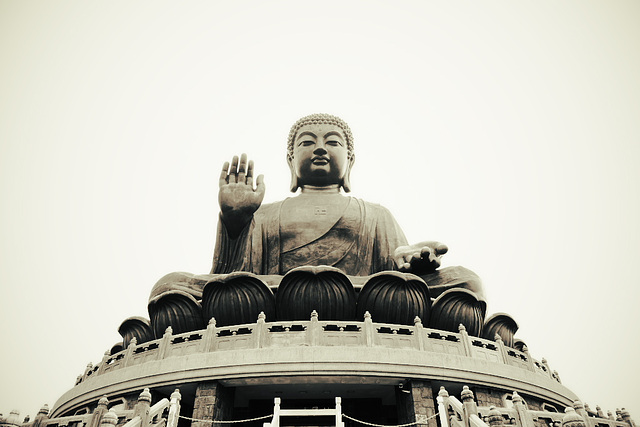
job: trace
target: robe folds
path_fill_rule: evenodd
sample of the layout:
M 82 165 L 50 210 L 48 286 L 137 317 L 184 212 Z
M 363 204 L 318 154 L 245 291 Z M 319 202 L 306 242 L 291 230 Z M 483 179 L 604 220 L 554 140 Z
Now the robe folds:
M 245 271 L 261 275 L 283 275 L 293 268 L 306 265 L 329 265 L 339 268 L 348 275 L 357 276 L 366 276 L 381 271 L 397 269 L 392 256 L 396 248 L 407 244 L 406 237 L 389 211 L 380 205 L 349 197 L 349 201 L 345 210 L 337 221 L 326 225 L 321 233 L 309 242 L 299 242 L 290 249 L 283 251 L 283 238 L 287 233 L 291 234 L 291 230 L 282 230 L 281 213 L 284 201 L 263 205 L 255 212 L 252 220 L 234 240 L 230 238 L 223 223 L 219 221 L 212 269 L 211 274 L 223 274 L 238 271 Z

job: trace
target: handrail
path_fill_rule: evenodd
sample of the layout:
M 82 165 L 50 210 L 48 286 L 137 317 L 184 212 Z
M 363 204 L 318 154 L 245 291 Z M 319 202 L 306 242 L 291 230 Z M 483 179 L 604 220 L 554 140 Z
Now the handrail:
M 165 398 L 163 398 L 151 407 L 149 411 L 149 416 L 152 418 L 159 414 L 170 405 L 170 403 L 169 399 Z

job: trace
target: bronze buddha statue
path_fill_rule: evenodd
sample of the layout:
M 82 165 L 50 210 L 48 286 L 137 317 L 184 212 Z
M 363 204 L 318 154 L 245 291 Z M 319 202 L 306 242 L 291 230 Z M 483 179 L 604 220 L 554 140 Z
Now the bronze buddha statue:
M 324 114 L 316 114 L 299 119 L 293 126 L 289 135 L 287 160 L 291 171 L 291 192 L 301 189 L 300 195 L 261 207 L 265 186 L 262 174 L 256 178 L 257 187 L 253 187 L 253 163 L 243 155 L 225 163 L 220 178 L 219 200 L 221 208 L 220 223 L 212 273 L 228 273 L 234 271 L 250 271 L 257 274 L 284 274 L 291 269 L 303 265 L 331 265 L 341 269 L 348 275 L 363 276 L 386 270 L 397 270 L 419 274 L 431 273 L 439 267 L 441 256 L 447 252 L 447 246 L 437 242 L 423 242 L 409 246 L 402 231 L 389 211 L 381 206 L 343 195 L 340 191 L 350 192 L 349 176 L 355 160 L 352 134 L 347 124 L 337 117 Z
M 458 323 L 474 323 L 478 334 L 482 326 L 486 306 L 479 277 L 461 266 L 439 269 L 442 257 L 449 249 L 440 242 L 425 241 L 410 245 L 401 229 L 389 211 L 382 206 L 344 195 L 350 191 L 350 173 L 355 161 L 353 135 L 348 125 L 340 118 L 326 114 L 314 114 L 302 118 L 293 125 L 289 134 L 287 160 L 291 173 L 291 191 L 301 194 L 281 201 L 262 205 L 266 187 L 262 174 L 254 180 L 254 165 L 244 154 L 224 163 L 219 180 L 219 203 L 221 209 L 212 268 L 210 275 L 194 275 L 186 273 L 172 273 L 162 278 L 152 290 L 149 306 L 152 328 L 157 337 L 167 325 L 172 325 L 175 332 L 191 330 L 208 321 L 208 316 L 234 317 L 234 313 L 222 314 L 226 310 L 243 311 L 246 306 L 255 322 L 257 309 L 275 315 L 275 302 L 279 284 L 287 274 L 302 268 L 311 268 L 313 275 L 325 268 L 349 278 L 351 289 L 341 289 L 347 305 L 353 304 L 354 308 L 344 312 L 355 313 L 355 290 L 360 291 L 358 305 L 360 313 L 372 305 L 405 304 L 391 301 L 362 301 L 365 294 L 372 298 L 371 285 L 360 286 L 373 276 L 389 273 L 386 278 L 408 282 L 425 301 L 419 302 L 423 315 L 428 316 L 432 298 L 440 297 L 444 301 L 434 303 L 432 327 L 457 330 Z M 233 296 L 210 295 L 223 289 Z M 237 285 L 238 277 L 247 277 L 248 282 Z M 304 302 L 314 308 L 314 300 Z M 261 301 L 258 305 L 252 304 L 253 299 Z M 417 298 L 404 296 L 403 301 Z M 418 313 L 405 318 L 412 320 Z

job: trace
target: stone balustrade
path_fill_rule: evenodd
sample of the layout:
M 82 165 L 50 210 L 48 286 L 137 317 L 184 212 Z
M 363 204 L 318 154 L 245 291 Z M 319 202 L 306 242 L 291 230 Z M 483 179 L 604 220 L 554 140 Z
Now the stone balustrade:
M 480 406 L 475 403 L 473 392 L 465 385 L 461 397 L 461 401 L 451 395 L 442 386 L 437 398 L 440 423 L 442 427 L 504 427 L 508 426 L 525 427 L 569 427 L 573 426 L 586 427 L 635 427 L 632 421 L 617 420 L 598 416 L 590 416 L 584 409 L 584 405 L 579 401 L 575 401 L 572 407 L 567 407 L 564 413 L 558 412 L 529 410 L 521 397 L 515 391 L 511 399 L 512 407 Z
M 109 402 L 105 395 L 101 398 L 93 412 L 79 415 L 50 418 L 48 412 L 39 415 L 33 423 L 21 425 L 21 427 L 114 427 L 124 423 L 124 427 L 156 427 L 160 426 L 171 427 L 177 427 L 181 396 L 177 389 L 171 394 L 170 399 L 162 398 L 151 407 L 152 395 L 147 387 L 141 393 L 133 410 L 122 410 L 116 411 L 107 409 Z
M 83 375 L 78 377 L 76 385 L 90 378 L 119 369 L 152 361 L 198 353 L 214 352 L 218 351 L 301 346 L 381 347 L 442 353 L 469 357 L 512 366 L 537 373 L 558 380 L 550 371 L 546 362 L 538 362 L 531 358 L 526 347 L 521 351 L 505 346 L 498 335 L 494 341 L 468 335 L 462 324 L 456 333 L 424 327 L 420 319 L 416 318 L 413 326 L 374 322 L 367 312 L 363 321 L 320 321 L 314 311 L 309 321 L 289 321 L 267 322 L 262 313 L 255 323 L 221 327 L 217 327 L 214 318 L 210 321 L 206 329 L 174 335 L 170 326 L 161 338 L 138 345 L 134 338 L 126 349 L 112 355 L 106 353 L 101 362 L 94 366 L 89 364 Z

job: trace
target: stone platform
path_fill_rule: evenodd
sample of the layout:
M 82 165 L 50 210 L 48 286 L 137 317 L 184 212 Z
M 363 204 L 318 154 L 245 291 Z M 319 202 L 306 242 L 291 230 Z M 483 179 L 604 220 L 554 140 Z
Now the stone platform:
M 488 400 L 506 396 L 516 391 L 538 407 L 556 408 L 558 412 L 578 399 L 576 395 L 561 384 L 546 364 L 534 360 L 529 353 L 505 346 L 500 338 L 495 341 L 469 336 L 463 326 L 457 333 L 425 328 L 417 317 L 413 326 L 377 323 L 366 314 L 363 321 L 322 321 L 313 313 L 309 321 L 267 322 L 262 315 L 256 323 L 217 328 L 214 320 L 203 330 L 174 335 L 169 327 L 162 338 L 138 345 L 134 339 L 124 351 L 111 355 L 107 353 L 99 364 L 88 367 L 75 386 L 61 397 L 53 408 L 52 417 L 58 417 L 90 410 L 104 394 L 111 399 L 131 395 L 146 387 L 167 394 L 179 386 L 187 408 L 191 405 L 196 413 L 198 398 L 208 383 L 234 390 L 236 403 L 241 405 L 258 398 L 271 400 L 275 397 L 322 399 L 339 395 L 348 399 L 350 393 L 358 398 L 373 397 L 397 406 L 404 395 L 401 389 L 420 383 L 430 390 L 445 386 L 450 390 L 461 389 L 464 384 L 484 392 Z

